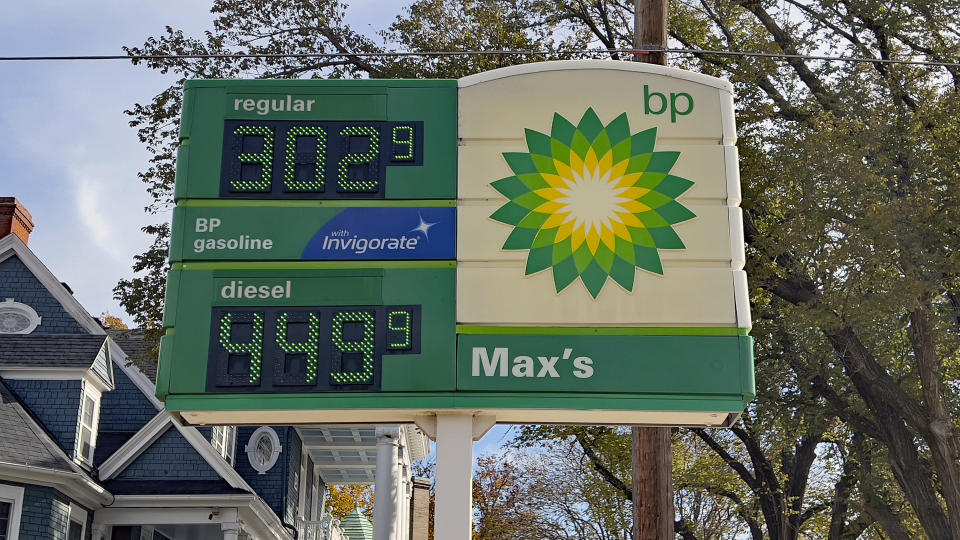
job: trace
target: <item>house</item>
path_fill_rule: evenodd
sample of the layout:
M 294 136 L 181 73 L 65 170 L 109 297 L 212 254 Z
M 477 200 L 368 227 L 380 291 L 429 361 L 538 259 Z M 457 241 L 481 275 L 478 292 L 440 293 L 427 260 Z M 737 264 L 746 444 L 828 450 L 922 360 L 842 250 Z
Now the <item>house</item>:
M 60 282 L 27 246 L 33 224 L 31 215 L 14 198 L 0 198 L 0 540 L 69 540 L 318 539 L 339 540 L 344 533 L 324 509 L 326 486 L 341 483 L 372 483 L 377 476 L 388 470 L 400 495 L 392 538 L 410 539 L 412 509 L 423 505 L 412 500 L 415 492 L 424 493 L 423 485 L 411 478 L 410 463 L 426 456 L 429 448 L 425 436 L 413 426 L 190 426 L 168 411 L 155 396 L 156 367 L 140 331 L 107 331 L 79 304 L 66 284 Z

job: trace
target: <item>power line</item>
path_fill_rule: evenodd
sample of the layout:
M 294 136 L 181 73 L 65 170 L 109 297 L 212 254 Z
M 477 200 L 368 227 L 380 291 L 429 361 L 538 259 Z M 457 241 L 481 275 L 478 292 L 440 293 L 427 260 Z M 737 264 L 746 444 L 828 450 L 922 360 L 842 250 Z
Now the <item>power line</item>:
M 884 59 L 876 58 L 751 52 L 677 48 L 679 49 L 581 49 L 559 50 L 478 50 L 456 51 L 404 52 L 344 52 L 284 54 L 280 53 L 183 54 L 133 55 L 76 55 L 54 56 L 18 56 L 0 57 L 0 61 L 6 62 L 53 61 L 98 61 L 121 60 L 129 61 L 193 59 L 246 59 L 253 58 L 270 59 L 347 58 L 351 57 L 376 58 L 474 56 L 488 55 L 523 56 L 552 56 L 572 54 L 599 55 L 619 54 L 632 55 L 641 55 L 653 52 L 662 52 L 685 55 L 713 55 L 778 59 L 881 64 L 892 64 L 960 68 L 960 62 Z

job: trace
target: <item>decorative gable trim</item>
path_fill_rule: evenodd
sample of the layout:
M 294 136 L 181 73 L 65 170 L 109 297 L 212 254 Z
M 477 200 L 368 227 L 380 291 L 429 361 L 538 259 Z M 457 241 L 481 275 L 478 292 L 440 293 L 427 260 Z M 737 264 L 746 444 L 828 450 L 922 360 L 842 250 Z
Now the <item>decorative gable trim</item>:
M 114 453 L 99 466 L 99 478 L 103 481 L 109 480 L 115 477 L 138 457 L 169 429 L 171 416 L 163 410 L 147 423 Z
M 57 278 L 17 236 L 11 234 L 0 239 L 0 263 L 14 255 L 18 256 L 21 261 L 34 275 L 55 299 L 62 305 L 64 309 L 80 326 L 91 334 L 102 335 L 106 333 L 93 316 L 89 314 L 72 294 L 68 292 Z

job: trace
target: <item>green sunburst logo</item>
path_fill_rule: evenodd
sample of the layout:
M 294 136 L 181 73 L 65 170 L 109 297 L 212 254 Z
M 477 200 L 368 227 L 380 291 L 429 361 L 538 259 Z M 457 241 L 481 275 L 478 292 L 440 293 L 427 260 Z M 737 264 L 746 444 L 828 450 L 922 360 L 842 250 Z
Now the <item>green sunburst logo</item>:
M 506 250 L 529 250 L 525 273 L 529 275 L 552 268 L 556 291 L 560 292 L 579 277 L 590 294 L 596 299 L 609 276 L 628 292 L 633 290 L 636 267 L 663 275 L 658 249 L 684 249 L 684 244 L 671 226 L 697 216 L 675 200 L 693 185 L 691 181 L 669 174 L 681 153 L 654 151 L 657 132 L 655 127 L 632 135 L 625 112 L 605 126 L 590 107 L 576 126 L 560 115 L 555 113 L 550 135 L 527 129 L 525 135 L 529 153 L 503 153 L 504 158 L 515 175 L 491 183 L 494 188 L 510 200 L 491 215 L 491 219 L 515 227 L 502 246 Z

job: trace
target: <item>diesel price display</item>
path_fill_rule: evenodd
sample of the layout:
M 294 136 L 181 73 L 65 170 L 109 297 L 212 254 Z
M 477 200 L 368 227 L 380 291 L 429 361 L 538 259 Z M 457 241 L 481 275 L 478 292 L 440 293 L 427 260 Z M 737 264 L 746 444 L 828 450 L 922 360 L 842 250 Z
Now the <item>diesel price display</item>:
M 423 122 L 390 122 L 360 121 L 356 122 L 225 120 L 224 125 L 220 196 L 231 198 L 296 198 L 329 199 L 382 198 L 385 192 L 386 166 L 421 166 L 423 162 Z
M 420 352 L 421 305 L 405 305 L 399 306 L 288 307 L 244 307 L 214 308 L 211 324 L 210 355 L 212 362 L 207 383 L 212 391 L 254 388 L 276 392 L 351 390 L 377 391 L 380 385 L 380 361 L 383 354 L 415 354 Z M 250 296 L 282 298 L 289 290 L 289 281 L 285 288 L 279 285 L 273 290 L 267 287 L 251 287 Z

